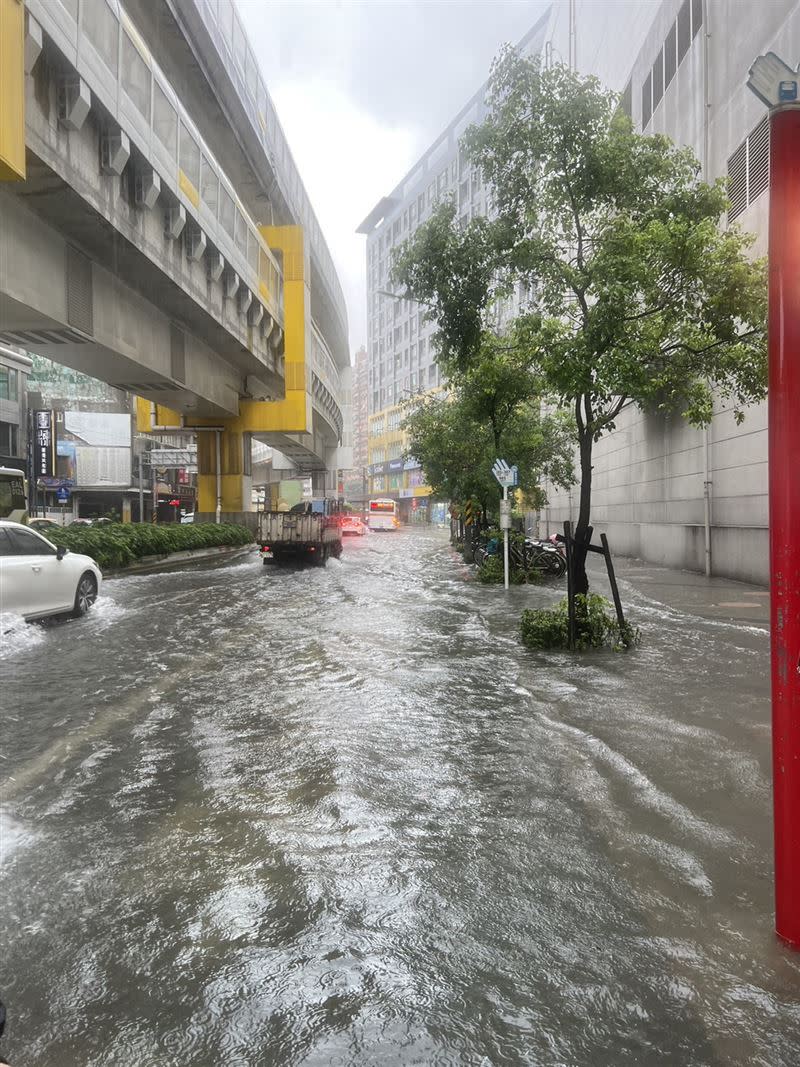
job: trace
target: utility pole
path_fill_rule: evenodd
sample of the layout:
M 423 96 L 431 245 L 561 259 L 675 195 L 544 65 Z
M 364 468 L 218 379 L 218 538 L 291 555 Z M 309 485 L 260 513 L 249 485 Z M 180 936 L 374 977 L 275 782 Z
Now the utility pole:
M 800 228 L 800 80 L 797 72 L 772 53 L 757 58 L 749 72 L 748 86 L 770 110 L 769 295 L 768 328 L 769 342 L 768 428 L 771 592 L 771 652 L 776 931 L 783 940 L 800 949 L 800 463 L 800 419 L 796 416 L 800 405 Z

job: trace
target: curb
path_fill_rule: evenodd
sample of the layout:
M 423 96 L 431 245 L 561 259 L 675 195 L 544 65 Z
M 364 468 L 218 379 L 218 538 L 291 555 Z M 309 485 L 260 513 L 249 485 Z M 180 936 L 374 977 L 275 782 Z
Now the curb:
M 213 546 L 201 549 L 182 551 L 144 557 L 122 568 L 113 568 L 103 571 L 103 580 L 135 574 L 143 574 L 152 573 L 175 566 L 208 560 L 224 558 L 246 553 L 254 550 L 255 546 L 250 544 L 231 546 Z

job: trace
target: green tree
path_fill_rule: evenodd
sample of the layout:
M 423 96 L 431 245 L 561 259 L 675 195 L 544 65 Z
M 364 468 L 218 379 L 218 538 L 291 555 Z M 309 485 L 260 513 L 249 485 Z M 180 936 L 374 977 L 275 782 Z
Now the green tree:
M 719 227 L 727 202 L 724 184 L 701 181 L 699 164 L 690 150 L 676 148 L 666 137 L 638 135 L 618 106 L 618 96 L 559 65 L 549 69 L 508 49 L 497 58 L 490 77 L 487 121 L 466 133 L 465 149 L 491 186 L 497 220 L 459 232 L 450 206 L 440 209 L 399 258 L 395 274 L 412 296 L 426 303 L 439 329 L 444 370 L 475 367 L 483 357 L 480 336 L 491 324 L 493 296 L 522 281 L 531 293 L 531 306 L 517 319 L 509 341 L 528 354 L 545 388 L 572 415 L 580 466 L 580 504 L 575 538 L 584 543 L 591 520 L 593 446 L 629 405 L 680 415 L 698 427 L 711 421 L 714 394 L 732 405 L 739 422 L 746 407 L 766 394 L 766 273 L 764 263 L 748 260 L 749 236 Z M 575 563 L 576 591 L 586 592 L 585 550 L 577 550 Z
M 573 482 L 570 429 L 561 415 L 542 413 L 537 380 L 515 346 L 504 352 L 501 341 L 486 335 L 478 358 L 467 371 L 457 374 L 447 396 L 433 395 L 409 402 L 403 426 L 408 436 L 408 452 L 422 465 L 428 484 L 438 493 L 458 501 L 478 499 L 485 514 L 497 510 L 501 491 L 490 470 L 499 455 L 519 468 L 521 490 L 543 503 L 540 481 L 543 475 L 564 488 Z

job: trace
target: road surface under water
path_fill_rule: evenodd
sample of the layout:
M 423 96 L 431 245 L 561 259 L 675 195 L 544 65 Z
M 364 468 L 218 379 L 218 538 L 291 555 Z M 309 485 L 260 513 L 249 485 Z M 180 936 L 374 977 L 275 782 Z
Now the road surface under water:
M 447 1065 L 793 1065 L 800 1063 L 800 965 L 773 937 L 766 634 L 761 628 L 678 613 L 623 584 L 623 594 L 645 642 L 631 654 L 535 654 L 522 650 L 516 633 L 520 608 L 554 598 L 549 590 L 483 588 L 470 581 L 440 532 L 405 532 L 356 540 L 326 570 L 264 568 L 253 554 L 219 566 L 111 580 L 91 617 L 7 633 L 0 668 L 3 715 L 2 995 L 10 1010 L 4 1053 L 18 1067 L 400 1064 Z

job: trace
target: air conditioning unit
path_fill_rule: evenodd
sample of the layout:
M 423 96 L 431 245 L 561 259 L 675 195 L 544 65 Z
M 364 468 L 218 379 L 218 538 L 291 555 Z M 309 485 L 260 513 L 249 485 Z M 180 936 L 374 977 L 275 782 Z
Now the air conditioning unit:
M 159 175 L 151 167 L 143 167 L 136 172 L 134 187 L 134 201 L 137 208 L 151 210 L 156 206 L 161 190 L 161 181 Z
M 131 152 L 129 137 L 118 127 L 108 127 L 101 136 L 101 169 L 104 174 L 120 176 L 130 157 Z
M 213 282 L 217 282 L 221 277 L 225 267 L 225 261 L 223 256 L 218 251 L 212 250 L 207 253 L 207 276 L 209 281 Z
M 269 313 L 265 312 L 261 320 L 260 327 L 261 325 L 261 337 L 264 342 L 268 341 L 275 325 L 275 321 Z
M 186 223 L 186 213 L 185 208 L 181 205 L 174 205 L 165 211 L 165 237 L 170 240 L 177 240 L 180 236 Z
M 223 282 L 224 295 L 228 299 L 233 299 L 239 290 L 240 284 L 240 278 L 236 272 L 229 268 L 225 270 Z
M 58 85 L 57 94 L 57 109 L 59 122 L 67 129 L 77 131 L 81 129 L 91 108 L 91 92 L 87 83 L 77 75 L 69 75 L 61 78 Z
M 249 310 L 251 306 L 253 298 L 252 292 L 245 286 L 240 288 L 238 295 L 238 309 L 240 314 L 246 314 Z
M 248 312 L 248 325 L 252 327 L 258 327 L 261 322 L 264 315 L 264 306 L 258 301 L 254 301 L 251 305 Z
M 197 262 L 203 257 L 207 244 L 207 239 L 205 234 L 199 227 L 191 226 L 184 231 L 184 243 L 187 258 L 193 262 Z

